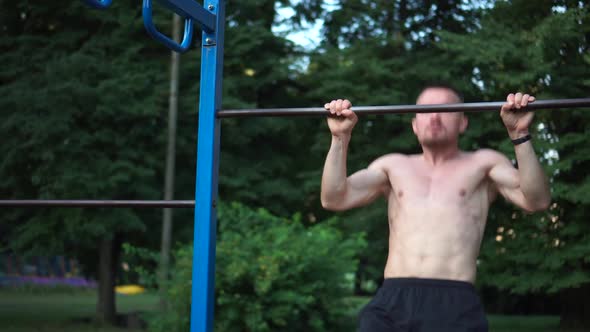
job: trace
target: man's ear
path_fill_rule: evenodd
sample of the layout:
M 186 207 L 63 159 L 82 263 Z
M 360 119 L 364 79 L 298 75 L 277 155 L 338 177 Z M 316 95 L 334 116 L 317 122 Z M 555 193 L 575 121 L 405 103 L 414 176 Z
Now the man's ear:
M 416 121 L 416 117 L 413 117 L 412 120 L 412 127 L 414 134 L 418 135 L 417 134 L 417 128 Z
M 461 118 L 460 131 L 460 133 L 464 133 L 468 126 L 468 117 L 463 114 Z

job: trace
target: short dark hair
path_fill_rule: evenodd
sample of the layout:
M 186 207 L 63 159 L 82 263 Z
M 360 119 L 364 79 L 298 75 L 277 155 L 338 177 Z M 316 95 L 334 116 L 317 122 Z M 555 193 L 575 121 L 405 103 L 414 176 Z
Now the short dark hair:
M 463 94 L 452 85 L 450 83 L 444 82 L 430 82 L 426 84 L 425 84 L 418 94 L 416 98 L 417 99 L 422 93 L 428 89 L 436 88 L 445 89 L 450 91 L 457 96 L 457 97 L 462 104 L 464 102 L 464 98 Z

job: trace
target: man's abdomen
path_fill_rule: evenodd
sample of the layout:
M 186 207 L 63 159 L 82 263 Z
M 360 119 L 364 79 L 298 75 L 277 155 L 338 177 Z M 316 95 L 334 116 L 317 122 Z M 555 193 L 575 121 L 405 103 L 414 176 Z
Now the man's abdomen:
M 447 206 L 431 206 L 426 209 L 414 210 L 411 214 L 401 210 L 390 223 L 389 250 L 385 273 L 385 277 L 411 277 L 458 280 L 471 282 L 475 281 L 476 262 L 481 242 L 485 220 L 481 220 L 481 214 L 477 215 L 471 214 L 469 209 L 464 206 L 455 208 Z

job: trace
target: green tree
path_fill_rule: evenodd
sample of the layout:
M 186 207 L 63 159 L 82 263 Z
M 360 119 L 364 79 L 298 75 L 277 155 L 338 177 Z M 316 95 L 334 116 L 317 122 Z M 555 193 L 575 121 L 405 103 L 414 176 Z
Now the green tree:
M 302 194 L 301 183 L 306 171 L 310 169 L 305 151 L 313 143 L 312 126 L 308 126 L 315 119 L 293 119 L 267 118 L 245 119 L 223 119 L 221 130 L 221 143 L 219 189 L 220 198 L 229 201 L 237 201 L 253 206 L 262 206 L 279 215 L 288 215 L 300 210 L 305 211 L 310 198 Z M 233 4 L 231 11 L 238 14 L 228 16 L 228 28 L 226 32 L 226 43 L 224 77 L 224 108 L 251 108 L 290 107 L 306 104 L 300 95 L 301 87 L 298 77 L 296 62 L 301 51 L 284 37 L 273 34 L 271 27 L 279 22 L 275 9 L 275 1 L 252 1 Z M 313 0 L 300 3 L 310 8 L 314 6 Z M 263 8 L 264 15 L 258 14 Z
M 464 32 L 475 27 L 476 20 L 473 16 L 474 10 L 479 5 L 483 5 L 488 1 L 461 1 L 453 0 L 449 1 L 425 0 L 415 1 L 399 0 L 393 1 L 343 0 L 338 3 L 338 8 L 328 13 L 325 22 L 325 30 L 326 44 L 335 47 L 352 45 L 360 41 L 375 39 L 383 40 L 387 45 L 393 41 L 404 42 L 406 47 L 426 46 L 436 41 L 435 32 L 441 30 L 456 32 Z
M 165 100 L 157 91 L 162 89 L 165 72 L 158 69 L 164 50 L 155 49 L 145 37 L 137 7 L 118 2 L 109 11 L 110 15 L 91 10 L 78 1 L 65 4 L 30 1 L 15 3 L 2 3 L 1 60 L 5 65 L 0 70 L 0 129 L 3 133 L 0 190 L 2 198 L 76 199 L 87 198 L 146 199 L 159 197 L 155 180 L 156 170 L 160 168 L 159 156 L 148 152 L 162 149 L 157 105 Z M 3 214 L 1 222 L 10 225 L 11 232 L 5 236 L 13 249 L 30 254 L 66 254 L 83 260 L 88 273 L 99 277 L 98 319 L 111 323 L 115 320 L 114 286 L 122 237 L 145 231 L 145 222 L 134 210 L 22 209 Z

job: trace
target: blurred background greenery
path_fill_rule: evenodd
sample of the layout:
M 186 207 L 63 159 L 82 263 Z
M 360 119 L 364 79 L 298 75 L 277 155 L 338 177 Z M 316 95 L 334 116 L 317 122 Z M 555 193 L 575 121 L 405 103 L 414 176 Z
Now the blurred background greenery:
M 318 106 L 333 98 L 348 98 L 356 105 L 412 104 L 421 86 L 435 80 L 451 83 L 464 93 L 467 102 L 503 100 L 508 92 L 527 91 L 541 99 L 588 97 L 590 89 L 590 6 L 587 1 L 553 0 L 526 1 L 448 0 L 390 1 L 342 0 L 228 0 L 223 95 L 223 108 L 252 108 Z M 79 1 L 0 1 L 0 198 L 5 199 L 162 199 L 164 181 L 168 115 L 170 52 L 145 34 L 138 1 L 116 0 L 107 11 L 92 10 Z M 354 331 L 356 313 L 380 284 L 387 251 L 387 220 L 385 202 L 340 214 L 322 210 L 319 200 L 320 171 L 331 139 L 324 120 L 316 118 L 223 119 L 219 183 L 220 200 L 216 279 L 216 331 Z M 5 286 L 0 289 L 0 323 L 4 331 L 116 331 L 115 324 L 160 331 L 187 331 L 190 296 L 190 265 L 193 217 L 191 210 L 174 210 L 172 265 L 164 283 L 156 277 L 160 250 L 162 214 L 158 209 L 4 209 L 0 215 L 0 250 L 4 261 L 0 278 L 40 272 L 36 270 L 24 271 L 16 262 L 41 257 L 68 257 L 80 263 L 79 276 L 97 281 L 100 292 L 63 287 Z M 502 201 L 492 207 L 478 265 L 478 286 L 494 331 L 590 331 L 590 224 L 586 213 L 590 207 L 590 150 L 587 146 L 589 113 L 571 110 L 537 112 L 534 145 L 552 183 L 553 204 L 548 212 L 526 215 Z M 194 199 L 200 33 L 195 34 L 194 49 L 181 57 L 174 198 Z M 348 165 L 350 172 L 364 167 L 375 158 L 388 152 L 416 153 L 420 149 L 409 127 L 410 116 L 364 116 L 353 133 Z M 513 158 L 513 151 L 497 113 L 470 115 L 470 127 L 460 140 L 463 149 L 494 148 Z M 304 47 L 287 37 L 315 23 L 322 26 L 316 39 Z M 115 291 L 111 284 L 140 284 L 149 290 L 139 295 L 104 296 Z M 171 31 L 171 13 L 156 5 L 156 23 L 161 31 Z

